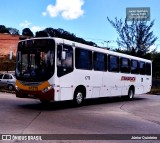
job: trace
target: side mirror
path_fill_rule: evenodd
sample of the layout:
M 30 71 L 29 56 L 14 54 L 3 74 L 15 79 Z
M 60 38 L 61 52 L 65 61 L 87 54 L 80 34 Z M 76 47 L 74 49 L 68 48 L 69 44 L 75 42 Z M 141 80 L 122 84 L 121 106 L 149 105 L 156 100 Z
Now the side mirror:
M 66 51 L 62 51 L 61 59 L 64 60 L 66 59 Z

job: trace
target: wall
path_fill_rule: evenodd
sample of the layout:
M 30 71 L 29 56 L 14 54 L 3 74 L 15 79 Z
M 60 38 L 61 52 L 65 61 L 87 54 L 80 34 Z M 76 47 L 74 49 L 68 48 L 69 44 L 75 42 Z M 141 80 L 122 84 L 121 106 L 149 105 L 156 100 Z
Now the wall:
M 0 56 L 4 56 L 10 54 L 10 50 L 14 51 L 13 52 L 13 55 L 16 55 L 17 45 L 19 40 L 19 36 L 17 35 L 4 34 L 0 34 Z

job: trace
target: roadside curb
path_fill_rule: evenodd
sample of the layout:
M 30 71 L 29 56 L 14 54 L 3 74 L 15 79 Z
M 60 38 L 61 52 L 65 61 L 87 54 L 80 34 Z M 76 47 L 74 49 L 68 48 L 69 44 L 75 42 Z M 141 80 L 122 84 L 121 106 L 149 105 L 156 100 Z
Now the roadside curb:
M 3 89 L 0 89 L 0 92 L 7 93 L 15 94 L 15 91 L 11 91 Z

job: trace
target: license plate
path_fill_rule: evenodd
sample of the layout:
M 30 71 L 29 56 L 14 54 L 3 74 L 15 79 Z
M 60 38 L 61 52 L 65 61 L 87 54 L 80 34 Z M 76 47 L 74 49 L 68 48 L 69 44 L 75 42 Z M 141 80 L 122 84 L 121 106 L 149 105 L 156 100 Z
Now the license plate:
M 32 91 L 38 91 L 38 87 L 34 86 L 29 86 L 29 90 Z
M 30 95 L 29 93 L 28 97 L 34 98 L 35 96 L 34 95 Z

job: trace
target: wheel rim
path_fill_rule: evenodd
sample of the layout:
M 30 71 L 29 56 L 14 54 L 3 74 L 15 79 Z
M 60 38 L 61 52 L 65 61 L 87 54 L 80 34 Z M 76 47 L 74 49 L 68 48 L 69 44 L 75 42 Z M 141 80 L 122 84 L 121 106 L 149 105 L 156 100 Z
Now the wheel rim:
M 9 87 L 9 90 L 13 90 L 13 89 L 12 85 L 9 85 L 8 89 Z
M 132 99 L 133 97 L 133 91 L 131 89 L 129 92 L 129 98 Z
M 76 97 L 76 100 L 78 104 L 81 104 L 83 100 L 83 94 L 79 92 Z

